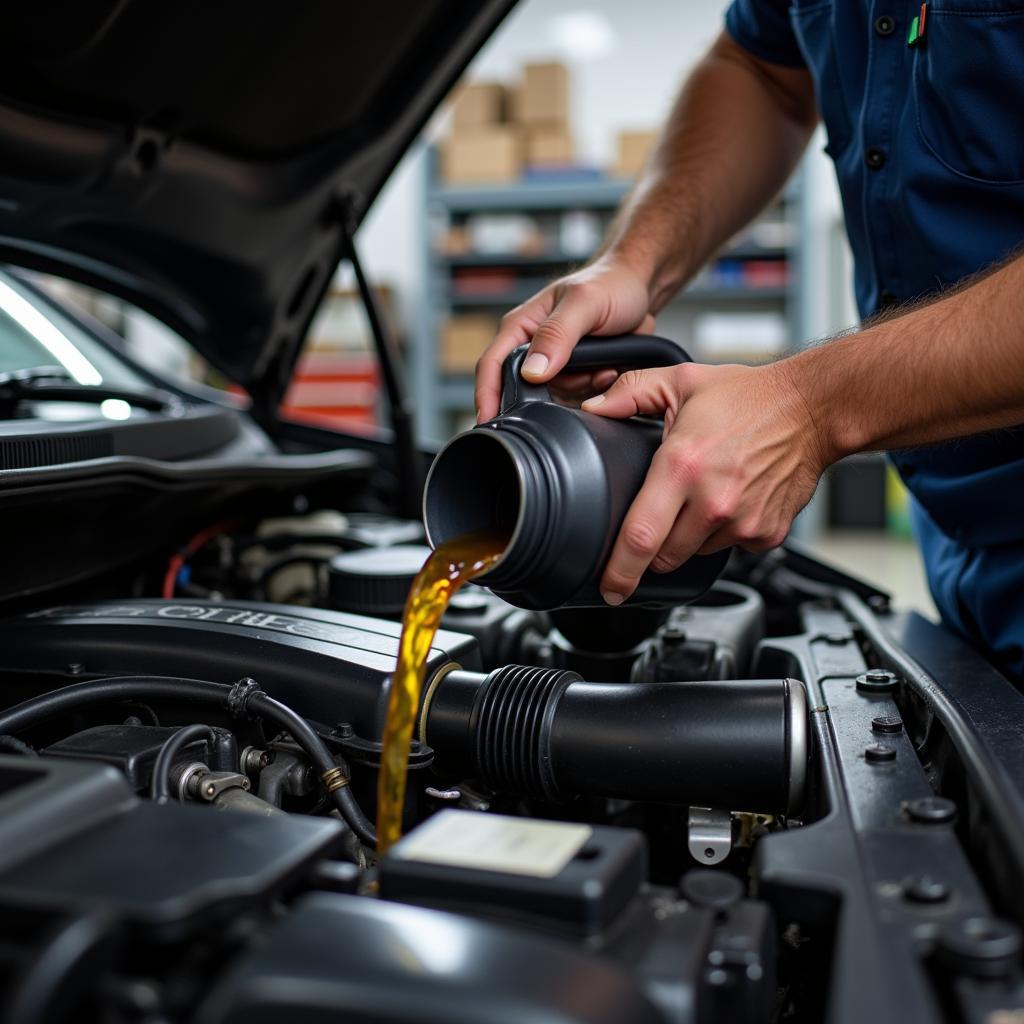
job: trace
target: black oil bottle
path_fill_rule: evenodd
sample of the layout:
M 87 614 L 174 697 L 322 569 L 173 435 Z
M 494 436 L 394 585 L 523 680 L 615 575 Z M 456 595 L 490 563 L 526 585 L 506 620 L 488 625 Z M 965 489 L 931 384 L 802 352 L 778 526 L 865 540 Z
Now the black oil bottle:
M 498 562 L 477 581 L 514 605 L 531 609 L 603 606 L 598 583 L 627 510 L 639 490 L 662 437 L 662 423 L 649 419 L 612 420 L 554 403 L 546 386 L 527 384 L 520 373 L 527 346 L 522 346 L 509 355 L 503 370 L 503 397 L 498 417 L 454 437 L 437 456 L 429 472 L 424 492 L 424 522 L 432 546 L 478 530 L 499 531 L 510 538 Z M 584 339 L 574 348 L 567 370 L 621 369 L 674 365 L 690 359 L 680 347 L 663 338 L 641 335 Z M 671 573 L 646 572 L 627 604 L 675 604 L 692 600 L 705 591 L 723 570 L 729 552 L 695 557 Z

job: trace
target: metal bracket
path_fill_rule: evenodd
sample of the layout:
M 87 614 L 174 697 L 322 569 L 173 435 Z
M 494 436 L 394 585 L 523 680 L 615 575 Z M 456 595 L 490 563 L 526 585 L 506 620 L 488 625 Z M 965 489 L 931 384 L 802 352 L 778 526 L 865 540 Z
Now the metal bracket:
M 732 850 L 732 812 L 700 807 L 690 807 L 688 818 L 688 848 L 692 857 L 701 864 L 712 865 L 723 862 Z
M 238 788 L 248 792 L 251 787 L 249 779 L 242 775 L 232 772 L 196 772 L 190 776 L 186 784 L 188 793 L 194 799 L 212 803 L 220 794 L 229 789 Z

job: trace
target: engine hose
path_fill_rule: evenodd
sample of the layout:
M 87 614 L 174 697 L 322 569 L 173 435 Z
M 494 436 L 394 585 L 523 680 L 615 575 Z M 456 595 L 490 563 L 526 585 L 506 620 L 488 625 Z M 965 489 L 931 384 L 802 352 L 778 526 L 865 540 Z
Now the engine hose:
M 332 801 L 344 820 L 363 843 L 374 848 L 376 844 L 376 832 L 350 792 L 348 766 L 334 759 L 325 745 L 303 718 L 291 709 L 265 694 L 254 680 L 246 678 L 233 685 L 190 679 L 154 676 L 131 676 L 100 679 L 73 684 L 27 700 L 0 714 L 0 734 L 18 733 L 38 725 L 49 718 L 100 703 L 146 699 L 194 702 L 225 708 L 235 716 L 248 715 L 264 717 L 290 734 L 316 768 Z
M 808 705 L 803 683 L 787 679 L 646 683 L 592 683 L 569 671 L 510 665 L 486 674 L 456 670 L 448 672 L 430 692 L 422 714 L 420 737 L 435 750 L 437 769 L 457 777 L 479 778 L 494 789 L 555 802 L 585 794 L 652 802 L 788 814 L 798 814 L 803 802 L 809 756 Z
M 349 773 L 347 764 L 334 758 L 323 742 L 304 719 L 291 709 L 270 697 L 261 690 L 255 688 L 246 699 L 245 706 L 248 711 L 272 722 L 289 733 L 314 765 L 339 813 L 361 841 L 371 847 L 376 847 L 376 833 L 369 819 L 365 816 L 352 795 L 349 785 Z M 248 681 L 242 680 L 239 685 L 243 685 Z
M 158 752 L 154 765 L 151 782 L 151 799 L 160 804 L 165 804 L 171 799 L 170 784 L 170 773 L 174 760 L 184 747 L 200 739 L 206 739 L 211 753 L 216 742 L 216 735 L 208 725 L 196 724 L 181 728 L 165 741 Z
M 52 717 L 99 703 L 126 701 L 147 698 L 161 700 L 186 701 L 220 705 L 224 704 L 230 687 L 223 684 L 191 679 L 153 676 L 129 676 L 93 680 L 74 684 L 29 699 L 0 714 L 0 733 L 18 733 L 35 726 Z

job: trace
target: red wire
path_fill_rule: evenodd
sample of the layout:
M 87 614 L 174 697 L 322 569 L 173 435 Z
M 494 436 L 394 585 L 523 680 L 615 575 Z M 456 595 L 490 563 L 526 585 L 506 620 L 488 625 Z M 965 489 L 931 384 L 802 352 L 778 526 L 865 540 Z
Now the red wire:
M 179 573 L 184 565 L 184 558 L 181 554 L 177 554 L 170 559 L 163 582 L 161 594 L 162 598 L 171 598 L 174 596 L 175 584 Z
M 162 598 L 173 598 L 178 575 L 184 567 L 187 560 L 195 555 L 209 540 L 227 531 L 234 524 L 229 522 L 216 524 L 205 528 L 197 533 L 183 548 L 170 559 L 164 578 L 161 593 Z

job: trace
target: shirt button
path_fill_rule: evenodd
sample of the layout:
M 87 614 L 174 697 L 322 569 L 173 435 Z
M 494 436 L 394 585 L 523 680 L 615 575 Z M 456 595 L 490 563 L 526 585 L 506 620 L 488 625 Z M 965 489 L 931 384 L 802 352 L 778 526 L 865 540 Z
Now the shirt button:
M 874 170 L 880 169 L 884 164 L 886 160 L 885 152 L 881 149 L 876 147 L 871 147 L 865 151 L 865 161 L 868 167 Z
M 895 28 L 895 18 L 884 14 L 876 19 L 874 26 L 876 33 L 881 36 L 888 36 L 892 34 Z

